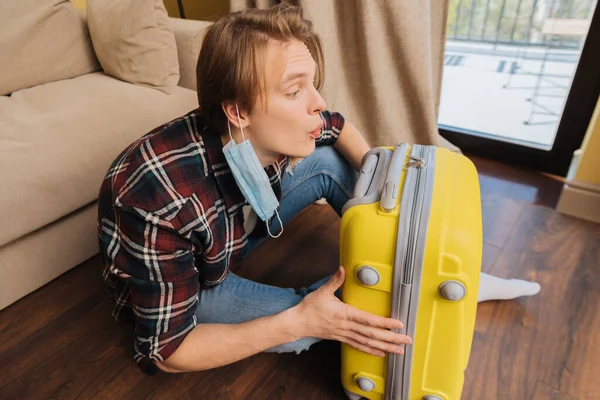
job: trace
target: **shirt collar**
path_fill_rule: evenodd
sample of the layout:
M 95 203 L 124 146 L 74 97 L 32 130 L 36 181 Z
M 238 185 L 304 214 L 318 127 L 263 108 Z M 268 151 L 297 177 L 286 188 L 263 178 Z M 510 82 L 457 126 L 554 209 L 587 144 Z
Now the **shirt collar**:
M 236 214 L 246 202 L 245 198 L 236 183 L 230 168 L 223 153 L 223 145 L 220 137 L 218 133 L 211 130 L 206 126 L 200 132 L 209 164 L 208 171 L 212 171 L 214 177 L 217 184 L 218 189 L 222 196 L 229 214 Z

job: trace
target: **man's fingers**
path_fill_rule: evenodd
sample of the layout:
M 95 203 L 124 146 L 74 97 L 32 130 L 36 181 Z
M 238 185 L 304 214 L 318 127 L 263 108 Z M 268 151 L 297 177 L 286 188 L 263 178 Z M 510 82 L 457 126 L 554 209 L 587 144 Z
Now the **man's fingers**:
M 408 336 L 400 334 L 395 333 L 385 329 L 380 328 L 376 328 L 368 326 L 355 322 L 351 321 L 348 325 L 349 329 L 365 337 L 366 337 L 386 342 L 398 345 L 401 344 L 411 344 L 412 340 Z
M 358 333 L 351 331 L 345 332 L 345 337 L 350 340 L 361 345 L 366 348 L 373 349 L 380 351 L 389 352 L 399 354 L 403 354 L 404 352 L 403 348 L 399 345 L 393 344 L 368 337 L 362 335 Z
M 339 266 L 337 271 L 336 272 L 330 279 L 330 280 L 323 285 L 326 291 L 334 293 L 337 289 L 341 287 L 344 282 L 345 278 L 345 270 L 343 266 Z
M 373 355 L 380 357 L 385 357 L 385 353 L 383 351 L 371 348 L 364 345 L 351 339 L 346 337 L 341 340 L 345 343 L 346 343 L 360 351 Z
M 400 321 L 395 319 L 378 316 L 356 308 L 349 305 L 348 315 L 350 320 L 354 321 L 360 324 L 365 325 L 384 328 L 389 329 L 400 329 L 404 327 L 403 323 Z

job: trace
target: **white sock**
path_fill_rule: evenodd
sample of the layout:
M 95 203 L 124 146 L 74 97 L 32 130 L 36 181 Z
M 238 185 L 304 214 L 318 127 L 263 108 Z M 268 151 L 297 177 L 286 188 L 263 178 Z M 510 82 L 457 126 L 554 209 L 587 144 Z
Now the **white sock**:
M 478 297 L 478 302 L 481 302 L 489 300 L 505 300 L 512 299 L 523 296 L 531 296 L 537 294 L 541 288 L 539 284 L 535 282 L 531 282 L 517 279 L 505 279 L 490 275 L 482 272 L 480 276 L 480 281 Z

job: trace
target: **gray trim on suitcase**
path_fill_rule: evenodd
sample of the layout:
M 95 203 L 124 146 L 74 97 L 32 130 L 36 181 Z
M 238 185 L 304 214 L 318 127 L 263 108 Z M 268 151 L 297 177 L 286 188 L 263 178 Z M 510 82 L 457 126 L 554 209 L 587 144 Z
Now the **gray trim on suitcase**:
M 401 167 L 404 162 L 408 148 L 408 144 L 397 144 L 393 152 L 387 149 L 381 148 L 374 148 L 367 152 L 363 158 L 359 178 L 354 190 L 353 197 L 343 206 L 342 215 L 350 208 L 357 205 L 370 204 L 381 201 L 385 183 L 391 167 L 395 167 L 398 163 L 393 160 L 402 157 Z M 402 170 L 400 167 L 400 174 Z M 372 166 L 376 163 L 375 167 Z
M 403 321 L 404 329 L 394 331 L 410 336 L 413 340 L 413 345 L 404 346 L 405 355 L 398 355 L 388 352 L 385 395 L 385 400 L 407 400 L 410 393 L 410 382 L 416 323 L 425 246 L 432 197 L 435 166 L 435 146 L 413 145 L 409 163 L 405 164 L 408 151 L 408 144 L 397 144 L 393 152 L 387 149 L 379 148 L 372 149 L 363 157 L 359 179 L 354 190 L 353 197 L 343 207 L 342 214 L 353 206 L 378 202 L 382 211 L 389 212 L 395 209 L 399 196 L 402 200 L 398 222 L 396 250 L 395 254 L 391 317 Z M 404 166 L 408 169 L 402 194 L 398 193 L 400 179 Z
M 404 328 L 396 332 L 408 335 L 414 339 L 416 327 L 416 316 L 418 305 L 424 254 L 433 187 L 433 182 L 435 166 L 435 147 L 414 145 L 412 149 L 411 159 L 424 159 L 412 165 L 418 168 L 408 168 L 403 191 L 398 224 L 398 231 L 394 270 L 394 285 L 392 293 L 392 308 L 391 317 L 401 320 L 404 324 Z M 405 354 L 399 355 L 388 353 L 385 396 L 385 400 L 407 400 L 410 392 L 410 380 L 414 343 L 409 346 L 404 346 Z

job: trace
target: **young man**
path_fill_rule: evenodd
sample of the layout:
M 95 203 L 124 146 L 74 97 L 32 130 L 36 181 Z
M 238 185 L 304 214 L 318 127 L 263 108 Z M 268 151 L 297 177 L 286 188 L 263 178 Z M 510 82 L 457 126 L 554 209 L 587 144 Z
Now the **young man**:
M 196 371 L 222 366 L 264 351 L 303 351 L 320 339 L 338 340 L 374 355 L 384 356 L 386 352 L 403 353 L 400 344 L 411 344 L 411 338 L 391 331 L 402 326 L 399 321 L 370 314 L 343 303 L 337 298 L 346 273 L 341 266 L 335 274 L 298 291 L 255 283 L 230 272 L 267 235 L 275 237 L 300 210 L 324 197 L 339 214 L 353 191 L 362 157 L 370 148 L 356 128 L 339 114 L 326 111 L 326 105 L 318 90 L 323 80 L 323 56 L 319 39 L 296 7 L 280 6 L 266 10 L 249 10 L 225 16 L 210 27 L 205 36 L 197 68 L 199 108 L 145 135 L 122 152 L 111 166 L 100 189 L 98 231 L 101 250 L 105 263 L 104 277 L 115 305 L 113 315 L 118 321 L 129 320 L 134 323 L 134 359 L 145 373 Z M 535 292 L 530 283 L 518 281 L 524 285 L 516 296 Z M 292 168 L 294 159 L 303 159 Z

